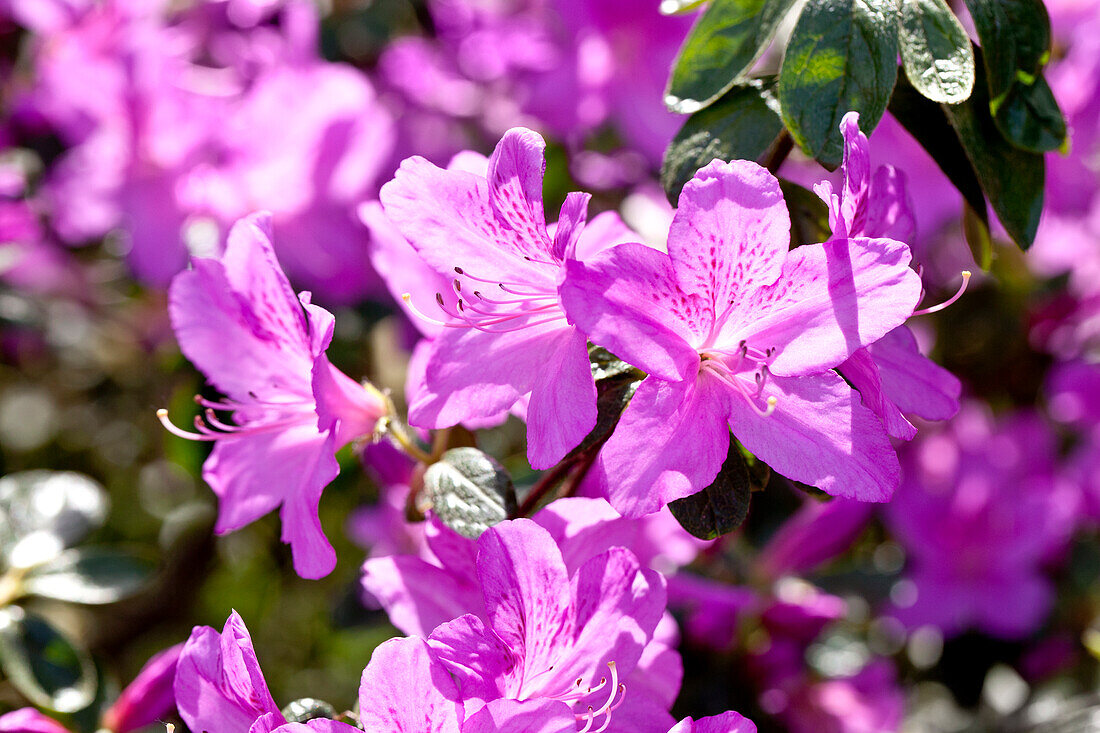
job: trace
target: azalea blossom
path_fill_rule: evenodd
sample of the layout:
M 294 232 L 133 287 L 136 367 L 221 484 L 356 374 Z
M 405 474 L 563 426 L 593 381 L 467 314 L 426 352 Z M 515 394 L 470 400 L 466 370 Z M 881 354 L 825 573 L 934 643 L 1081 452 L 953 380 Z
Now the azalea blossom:
M 837 370 L 860 393 L 865 405 L 881 418 L 891 436 L 907 440 L 916 436 L 916 428 L 903 415 L 913 414 L 928 420 L 947 420 L 958 411 L 961 384 L 953 375 L 921 354 L 911 330 L 904 326 L 899 326 L 876 342 L 852 354 Z M 904 175 L 890 165 L 879 166 L 871 177 L 869 143 L 858 127 L 858 112 L 849 112 L 843 117 L 840 127 L 844 141 L 844 158 L 841 168 L 843 183 L 835 194 L 831 183 L 824 181 L 813 187 L 829 208 L 829 218 L 833 239 L 856 237 L 886 237 L 907 243 L 914 239 L 915 224 Z M 970 275 L 967 271 L 964 275 L 964 287 Z
M 438 294 L 439 318 L 422 313 L 420 317 L 437 322 L 442 331 L 431 343 L 425 367 L 425 396 L 410 406 L 410 423 L 429 428 L 444 428 L 472 419 L 496 416 L 530 395 L 527 407 L 529 461 L 534 468 L 548 468 L 584 439 L 596 422 L 596 390 L 589 364 L 586 336 L 566 319 L 558 293 L 566 262 L 578 255 L 589 195 L 575 192 L 567 196 L 552 235 L 546 226 L 541 193 L 544 168 L 542 137 L 518 127 L 506 133 L 490 157 L 486 176 L 457 169 L 443 170 L 417 156 L 404 161 L 393 180 L 383 186 L 380 197 L 386 216 L 432 269 L 450 280 L 454 299 Z
M 239 615 L 234 611 L 227 620 L 221 633 L 208 626 L 196 627 L 181 651 L 174 684 L 175 695 L 180 715 L 190 730 L 220 733 L 354 733 L 357 729 L 344 723 L 326 719 L 313 719 L 304 724 L 288 723 L 272 697 L 261 669 L 248 631 Z
M 281 506 L 283 541 L 291 544 L 296 572 L 313 579 L 327 574 L 335 565 L 335 554 L 321 528 L 317 510 L 322 490 L 340 471 L 334 456 L 337 449 L 359 437 L 372 435 L 388 410 L 386 398 L 371 385 L 360 385 L 335 368 L 324 355 L 333 334 L 333 314 L 311 303 L 308 292 L 295 296 L 273 253 L 269 215 L 259 214 L 238 222 L 230 233 L 224 256 L 217 259 L 194 259 L 193 269 L 176 275 L 169 290 L 169 313 L 181 350 L 227 398 L 220 401 L 195 398 L 205 409 L 206 424 L 196 418 L 196 432 L 182 431 L 167 421 L 167 411 L 160 411 L 161 420 L 170 431 L 185 438 L 216 443 L 203 468 L 203 477 L 220 499 L 216 531 L 228 533 Z M 216 417 L 220 411 L 232 412 L 232 423 Z
M 648 372 L 601 455 L 613 506 L 628 516 L 640 516 L 705 487 L 715 478 L 728 450 L 730 430 L 746 448 L 782 474 L 837 495 L 875 501 L 887 500 L 898 482 L 898 462 L 881 422 L 832 369 L 900 324 L 912 313 L 922 289 L 905 244 L 882 238 L 838 239 L 789 251 L 789 218 L 777 180 L 762 167 L 746 161 L 713 161 L 685 185 L 669 235 L 667 255 L 635 243 L 615 246 L 584 262 L 570 261 L 561 295 L 567 314 L 593 341 Z
M 166 717 L 175 711 L 174 683 L 177 666 L 184 644 L 180 643 L 159 652 L 149 659 L 131 683 L 122 691 L 117 699 L 102 715 L 102 727 L 115 733 L 126 733 L 146 727 Z

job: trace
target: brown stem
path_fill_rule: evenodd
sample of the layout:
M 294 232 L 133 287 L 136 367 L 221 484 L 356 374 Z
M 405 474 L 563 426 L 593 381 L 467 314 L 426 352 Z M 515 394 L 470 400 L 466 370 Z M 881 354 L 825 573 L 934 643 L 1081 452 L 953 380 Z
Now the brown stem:
M 784 129 L 772 144 L 762 157 L 762 165 L 774 175 L 793 149 L 794 144 L 793 139 L 788 131 Z
M 525 497 L 518 511 L 518 517 L 528 517 L 542 500 L 568 473 L 576 463 L 576 458 L 564 460 L 545 473 L 531 489 Z

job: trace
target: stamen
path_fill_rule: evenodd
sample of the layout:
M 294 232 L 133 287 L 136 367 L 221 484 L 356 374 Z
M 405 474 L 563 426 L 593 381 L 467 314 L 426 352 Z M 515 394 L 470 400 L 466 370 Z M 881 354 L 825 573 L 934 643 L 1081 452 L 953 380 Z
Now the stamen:
M 554 261 L 542 260 L 530 257 L 525 255 L 524 258 L 526 260 L 533 263 L 540 264 L 555 266 L 559 266 L 559 263 Z
M 955 294 L 946 301 L 937 305 L 927 308 L 913 311 L 913 316 L 922 316 L 938 312 L 948 307 L 957 301 L 963 294 L 966 290 L 970 279 L 972 275 L 971 271 L 965 270 L 961 273 L 963 279 L 959 288 Z
M 610 724 L 611 714 L 624 702 L 626 688 L 624 684 L 618 682 L 616 662 L 607 662 L 611 673 L 611 694 L 603 705 L 597 709 L 590 705 L 584 714 L 575 714 L 576 721 L 587 720 L 585 726 L 578 733 L 588 732 L 593 733 L 602 733 Z M 605 716 L 603 724 L 598 728 L 592 729 L 596 717 Z M 600 685 L 590 689 L 589 693 L 596 691 L 604 687 L 607 682 L 607 677 L 601 679 Z
M 411 301 L 411 293 L 404 293 L 401 297 L 409 310 L 414 316 L 428 323 L 442 327 L 464 327 L 460 324 L 455 324 L 442 321 L 428 316 L 418 309 Z
M 299 425 L 311 417 L 315 420 L 315 412 L 300 411 L 300 413 L 274 420 L 272 422 L 241 426 L 228 424 L 218 419 L 213 410 L 208 408 L 204 413 L 209 425 L 203 423 L 202 418 L 198 416 L 194 417 L 195 432 L 188 431 L 177 426 L 169 420 L 167 409 L 157 409 L 156 416 L 166 430 L 178 437 L 195 441 L 210 442 L 218 440 L 244 437 L 278 431 Z

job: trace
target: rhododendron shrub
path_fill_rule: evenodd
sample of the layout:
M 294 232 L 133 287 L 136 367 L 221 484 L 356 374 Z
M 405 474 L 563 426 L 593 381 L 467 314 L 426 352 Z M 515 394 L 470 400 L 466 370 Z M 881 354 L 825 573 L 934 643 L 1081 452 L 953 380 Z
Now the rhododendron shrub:
M 1067 729 L 1096 718 L 1100 560 L 1100 326 L 1097 0 L 987 2 L 791 0 L 444 0 L 318 3 L 311 0 L 0 0 L 0 733 L 353 733 L 782 733 Z

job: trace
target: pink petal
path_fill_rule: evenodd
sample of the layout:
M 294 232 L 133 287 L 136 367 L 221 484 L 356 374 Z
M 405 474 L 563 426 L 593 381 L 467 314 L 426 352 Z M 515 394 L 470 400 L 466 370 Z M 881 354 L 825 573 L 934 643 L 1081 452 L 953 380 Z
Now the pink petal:
M 580 443 L 595 426 L 597 418 L 597 392 L 589 361 L 586 336 L 575 328 L 561 331 L 554 343 L 546 342 L 541 374 L 533 385 L 527 411 L 528 437 L 528 459 L 533 469 L 549 469 Z
M 773 377 L 768 379 L 763 392 L 764 399 L 776 397 L 774 413 L 763 417 L 743 399 L 730 399 L 729 428 L 747 449 L 782 475 L 821 489 L 830 494 L 867 501 L 887 501 L 898 484 L 900 473 L 897 457 L 882 424 L 872 412 L 862 405 L 856 392 L 834 373 L 825 372 L 809 377 Z
M 697 173 L 684 187 L 668 238 L 668 251 L 673 261 L 678 282 L 685 292 L 697 294 L 707 302 L 712 318 L 726 309 L 727 304 L 744 297 L 751 287 L 770 285 L 779 277 L 790 239 L 789 215 L 777 180 L 765 169 L 749 161 L 726 162 L 715 160 Z
M 545 144 L 541 136 L 529 129 L 517 127 L 506 131 L 489 158 L 488 173 L 489 198 L 493 211 L 501 223 L 511 229 L 523 254 L 536 259 L 546 259 L 553 247 L 547 235 L 542 193 L 545 164 L 544 156 Z
M 519 701 L 507 699 L 493 700 L 468 718 L 461 728 L 462 733 L 573 733 L 577 730 L 574 715 L 571 708 L 564 703 L 556 700 L 537 700 Z
M 948 420 L 958 412 L 961 384 L 958 378 L 920 353 L 916 340 L 909 328 L 902 326 L 889 332 L 885 336 L 869 346 L 868 350 L 878 366 L 882 382 L 882 389 L 886 397 L 895 403 L 902 412 L 919 416 L 928 420 Z
M 363 564 L 362 585 L 385 609 L 391 623 L 406 634 L 425 636 L 438 626 L 469 612 L 484 613 L 482 595 L 472 576 L 467 578 L 453 572 L 428 563 L 418 557 L 399 555 L 369 559 Z
M 359 696 L 359 717 L 361 727 L 367 731 L 386 731 L 390 733 L 460 733 L 461 709 L 458 690 L 444 666 L 437 659 L 424 639 L 417 637 L 389 640 L 375 649 L 362 675 Z
M 729 443 L 729 430 L 726 425 L 730 400 L 724 387 L 711 378 L 680 382 L 668 382 L 650 377 L 643 381 L 624 413 L 614 433 L 601 452 L 604 469 L 611 479 L 609 489 L 611 505 L 625 516 L 635 518 L 658 511 L 665 504 L 703 489 L 714 480 L 727 454 Z
M 566 266 L 566 278 L 560 289 L 562 303 L 568 317 L 597 344 L 653 375 L 667 379 L 687 379 L 698 370 L 699 357 L 692 345 L 705 341 L 713 322 L 709 303 L 699 296 L 684 292 L 676 281 L 672 262 L 667 255 L 640 244 L 628 243 L 609 248 L 588 262 L 569 261 Z
M 879 368 L 866 347 L 857 351 L 847 360 L 838 366 L 837 370 L 860 394 L 863 403 L 881 419 L 888 433 L 893 437 L 903 440 L 910 440 L 917 435 L 917 429 L 904 416 L 895 404 L 884 393 Z

